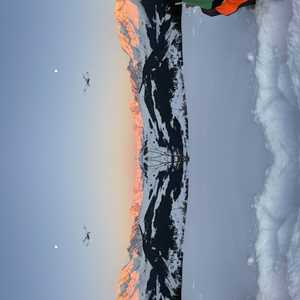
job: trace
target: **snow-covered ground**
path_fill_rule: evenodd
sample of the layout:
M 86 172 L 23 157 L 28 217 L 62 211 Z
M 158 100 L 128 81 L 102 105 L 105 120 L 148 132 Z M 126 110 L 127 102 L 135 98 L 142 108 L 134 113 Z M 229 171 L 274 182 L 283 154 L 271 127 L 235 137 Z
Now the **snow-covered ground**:
M 256 246 L 259 271 L 259 300 L 270 299 L 275 300 L 300 299 L 299 236 L 299 224 L 295 228 L 295 223 L 299 214 L 299 133 L 300 61 L 300 25 L 300 2 L 296 1 L 262 1 L 257 10 L 257 22 L 259 27 L 258 38 L 259 42 L 256 72 L 259 89 L 256 112 L 258 119 L 264 128 L 268 146 L 274 157 L 274 163 L 267 173 L 264 192 L 257 201 L 257 216 L 259 224 L 259 233 Z
M 254 12 L 244 11 L 230 18 L 209 18 L 196 11 L 193 15 L 188 9 L 184 17 L 184 70 L 190 126 L 190 195 L 187 218 L 184 254 L 184 268 L 183 299 L 202 299 L 215 300 L 254 299 L 256 292 L 256 265 L 248 266 L 248 258 L 255 254 L 255 211 L 253 207 L 255 195 L 263 189 L 264 171 L 270 160 L 264 147 L 264 137 L 261 129 L 254 121 L 256 94 L 255 64 L 252 58 L 256 55 L 256 28 Z
M 184 253 L 184 273 L 183 298 L 188 300 L 199 299 L 218 300 L 248 299 L 273 300 L 300 299 L 300 275 L 299 160 L 300 54 L 300 1 L 260 0 L 255 12 L 246 9 L 229 18 L 210 18 L 190 9 L 184 11 L 184 72 L 189 113 L 190 129 L 191 180 Z

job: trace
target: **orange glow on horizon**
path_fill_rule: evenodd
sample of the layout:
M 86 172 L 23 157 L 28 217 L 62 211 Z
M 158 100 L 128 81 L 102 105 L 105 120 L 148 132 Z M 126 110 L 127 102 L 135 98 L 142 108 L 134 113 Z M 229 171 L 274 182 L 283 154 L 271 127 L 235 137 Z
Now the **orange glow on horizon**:
M 143 120 L 138 99 L 138 89 L 134 80 L 130 78 L 131 87 L 133 98 L 129 103 L 129 107 L 132 113 L 134 124 L 135 150 L 135 169 L 134 190 L 133 201 L 130 210 L 130 215 L 132 224 L 130 236 L 130 241 L 134 240 L 138 231 L 138 223 L 143 197 L 143 173 L 140 164 L 140 155 L 143 143 Z M 126 29 L 126 34 L 119 27 L 119 37 L 122 49 L 127 53 L 131 62 L 136 67 L 139 61 L 135 61 L 134 53 L 133 49 L 139 46 L 140 42 L 139 36 L 136 33 L 140 24 L 140 15 L 138 6 L 129 0 L 117 0 L 115 8 L 115 17 L 119 25 L 122 24 Z M 139 246 L 133 246 L 129 251 L 130 259 L 127 265 L 122 269 L 120 274 L 117 300 L 141 300 L 139 289 L 140 275 L 135 269 L 135 262 L 139 257 Z
M 139 36 L 135 34 L 135 28 L 138 28 L 140 19 L 139 11 L 137 6 L 129 0 L 122 0 L 124 1 L 117 0 L 115 8 L 115 17 L 118 23 L 126 24 L 127 34 L 126 36 L 122 31 L 119 31 L 119 38 L 122 48 L 127 54 L 133 60 L 133 47 L 137 47 L 140 43 Z
M 135 167 L 134 196 L 133 201 L 130 210 L 130 215 L 132 219 L 132 226 L 131 231 L 130 240 L 134 239 L 138 229 L 138 222 L 143 196 L 143 176 L 142 171 L 140 165 L 140 153 L 142 148 L 143 130 L 143 122 L 142 115 L 140 109 L 139 104 L 136 100 L 132 100 L 128 103 L 133 116 L 134 124 L 135 146 L 135 158 L 136 156 Z M 117 300 L 140 300 L 139 290 L 137 289 L 140 278 L 139 273 L 134 270 L 134 261 L 139 255 L 136 249 L 134 249 L 132 255 L 131 259 L 127 265 L 123 268 L 120 275 L 119 284 L 119 295 Z M 126 285 L 126 291 L 121 290 L 123 285 Z

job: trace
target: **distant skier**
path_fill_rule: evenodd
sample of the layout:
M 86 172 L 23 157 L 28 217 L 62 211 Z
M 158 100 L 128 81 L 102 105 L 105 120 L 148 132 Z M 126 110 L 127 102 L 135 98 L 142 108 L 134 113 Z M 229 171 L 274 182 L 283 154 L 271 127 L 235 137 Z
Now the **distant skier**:
M 83 228 L 85 232 L 85 234 L 83 239 L 82 241 L 84 245 L 85 243 L 85 246 L 89 246 L 89 244 L 91 240 L 91 232 L 87 230 L 87 228 L 85 225 Z
M 85 85 L 84 88 L 84 92 L 86 92 L 89 87 L 90 89 L 91 79 L 88 72 L 86 72 L 86 73 L 82 75 L 82 76 L 84 80 Z
M 181 4 L 182 3 L 192 7 L 197 6 L 201 8 L 202 12 L 206 14 L 206 15 L 213 16 L 221 15 L 228 16 L 238 11 L 240 7 L 249 6 L 255 6 L 256 2 L 256 0 L 182 0 Z

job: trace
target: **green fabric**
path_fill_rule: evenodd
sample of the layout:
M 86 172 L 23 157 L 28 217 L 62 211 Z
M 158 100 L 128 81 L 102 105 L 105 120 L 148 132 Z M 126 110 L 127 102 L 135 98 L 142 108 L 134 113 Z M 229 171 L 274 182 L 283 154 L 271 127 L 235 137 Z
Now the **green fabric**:
M 202 8 L 207 9 L 211 9 L 212 7 L 213 0 L 183 0 L 183 4 L 184 3 L 188 5 L 195 6 L 200 6 Z

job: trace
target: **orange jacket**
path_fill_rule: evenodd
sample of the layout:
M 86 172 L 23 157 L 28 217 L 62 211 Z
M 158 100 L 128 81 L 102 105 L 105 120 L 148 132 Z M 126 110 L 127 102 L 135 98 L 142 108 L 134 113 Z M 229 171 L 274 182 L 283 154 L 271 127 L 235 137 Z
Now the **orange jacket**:
M 220 14 L 227 16 L 232 14 L 237 11 L 242 4 L 248 1 L 246 0 L 224 0 L 220 5 L 215 8 Z

